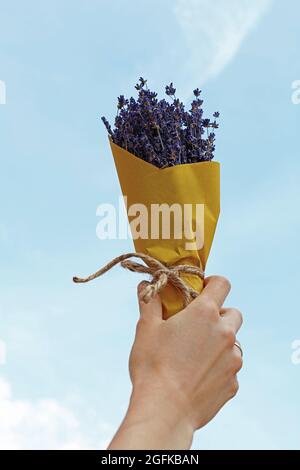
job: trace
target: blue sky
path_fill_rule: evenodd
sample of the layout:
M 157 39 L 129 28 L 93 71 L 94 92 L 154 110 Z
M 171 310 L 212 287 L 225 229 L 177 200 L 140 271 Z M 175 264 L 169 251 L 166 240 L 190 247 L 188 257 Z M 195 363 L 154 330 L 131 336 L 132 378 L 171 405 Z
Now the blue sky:
M 245 351 L 245 364 L 240 376 L 240 394 L 204 429 L 197 433 L 193 446 L 198 449 L 241 448 L 299 448 L 299 403 L 300 367 L 291 362 L 291 343 L 300 337 L 299 302 L 299 185 L 300 169 L 298 145 L 300 106 L 292 103 L 292 82 L 300 79 L 299 42 L 300 3 L 295 0 L 190 0 L 140 1 L 116 0 L 24 2 L 0 0 L 0 80 L 6 84 L 6 104 L 0 104 L 1 206 L 0 233 L 0 354 L 0 447 L 45 448 L 103 448 L 119 423 L 126 408 L 130 390 L 127 361 L 138 314 L 135 293 L 138 276 L 117 268 L 97 282 L 82 286 L 71 284 L 72 276 L 88 274 L 119 253 L 131 250 L 131 240 L 101 241 L 96 237 L 96 208 L 101 202 L 115 203 L 121 193 L 105 132 L 99 118 L 103 114 L 110 118 L 114 115 L 116 96 L 122 93 L 129 96 L 139 75 L 145 76 L 151 85 L 161 93 L 165 84 L 174 80 L 178 96 L 189 101 L 192 89 L 201 85 L 208 114 L 217 109 L 221 114 L 216 156 L 222 165 L 222 212 L 207 271 L 230 277 L 233 287 L 228 304 L 239 307 L 244 312 L 244 325 L 239 337 Z M 122 296 L 114 293 L 122 283 Z

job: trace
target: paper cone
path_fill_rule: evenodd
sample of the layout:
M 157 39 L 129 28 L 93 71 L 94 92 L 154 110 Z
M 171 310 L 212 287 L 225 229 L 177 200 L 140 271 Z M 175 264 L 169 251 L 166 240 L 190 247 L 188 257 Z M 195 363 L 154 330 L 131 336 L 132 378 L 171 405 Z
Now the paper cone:
M 127 212 L 132 204 L 142 204 L 150 210 L 151 204 L 180 204 L 183 211 L 186 203 L 192 208 L 189 223 L 191 227 L 195 226 L 196 220 L 196 204 L 204 204 L 204 226 L 203 230 L 204 238 L 203 244 L 200 248 L 186 249 L 186 243 L 192 242 L 184 236 L 180 239 L 165 239 L 161 238 L 157 239 L 151 238 L 149 225 L 149 237 L 145 239 L 135 239 L 134 243 L 136 252 L 146 253 L 164 263 L 173 265 L 186 264 L 197 266 L 204 270 L 208 259 L 220 211 L 220 166 L 218 162 L 203 162 L 178 165 L 161 169 L 137 157 L 110 141 L 112 151 L 123 195 L 127 200 Z M 173 286 L 168 285 L 160 292 L 165 319 L 183 309 L 183 299 Z M 203 281 L 198 276 L 182 274 L 182 278 L 200 293 L 203 287 Z M 129 223 L 132 222 L 133 217 L 129 217 Z

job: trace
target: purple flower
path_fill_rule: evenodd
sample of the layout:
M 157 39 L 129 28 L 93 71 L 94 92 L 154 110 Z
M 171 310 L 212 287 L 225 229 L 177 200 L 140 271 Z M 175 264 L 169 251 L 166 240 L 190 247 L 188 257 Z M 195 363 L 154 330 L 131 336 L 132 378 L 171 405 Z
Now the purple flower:
M 176 92 L 176 89 L 174 87 L 172 81 L 169 86 L 168 84 L 165 88 L 166 94 L 169 96 L 174 96 Z
M 122 109 L 127 103 L 128 105 L 128 100 L 125 99 L 124 95 L 120 95 L 118 98 L 118 109 Z
M 111 136 L 113 136 L 113 132 L 111 127 L 108 121 L 107 120 L 103 115 L 101 118 L 108 132 Z
M 156 93 L 148 89 L 146 80 L 141 77 L 135 87 L 138 92 L 137 99 L 131 97 L 128 101 L 122 94 L 118 98 L 118 113 L 116 117 L 113 130 L 105 117 L 101 117 L 109 134 L 114 142 L 140 158 L 161 168 L 181 164 L 212 160 L 215 147 L 215 133 L 208 130 L 218 128 L 217 122 L 203 117 L 203 100 L 199 98 L 201 92 L 197 87 L 193 92 L 195 97 L 191 104 L 190 110 L 186 111 L 183 103 L 175 96 L 176 90 L 172 82 L 165 87 L 166 95 L 172 98 L 171 103 L 164 99 L 158 100 Z M 212 116 L 216 119 L 220 115 L 216 111 Z

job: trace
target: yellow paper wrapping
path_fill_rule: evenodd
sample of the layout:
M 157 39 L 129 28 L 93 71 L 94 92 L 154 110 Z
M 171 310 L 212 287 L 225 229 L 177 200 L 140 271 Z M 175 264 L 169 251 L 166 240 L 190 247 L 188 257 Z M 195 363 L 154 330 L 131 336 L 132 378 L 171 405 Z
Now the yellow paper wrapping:
M 150 229 L 148 238 L 140 238 L 134 239 L 135 250 L 149 255 L 164 263 L 173 265 L 180 264 L 190 264 L 205 269 L 212 243 L 220 211 L 220 164 L 216 162 L 203 162 L 178 165 L 161 169 L 151 164 L 146 162 L 110 141 L 112 151 L 123 195 L 127 200 L 127 212 L 132 204 L 143 204 L 151 214 L 151 204 L 180 204 L 183 211 L 186 203 L 191 207 L 191 226 L 195 231 L 196 215 L 196 204 L 204 204 L 204 215 L 203 244 L 201 248 L 186 249 L 187 243 L 191 243 L 190 237 L 186 238 L 184 232 L 181 239 L 165 239 L 161 236 L 157 239 L 151 238 Z M 167 285 L 160 293 L 163 306 L 164 318 L 168 318 L 183 308 L 183 301 L 180 295 L 173 286 Z M 203 282 L 198 276 L 182 274 L 183 280 L 200 293 L 203 286 Z M 135 218 L 129 216 L 129 223 Z

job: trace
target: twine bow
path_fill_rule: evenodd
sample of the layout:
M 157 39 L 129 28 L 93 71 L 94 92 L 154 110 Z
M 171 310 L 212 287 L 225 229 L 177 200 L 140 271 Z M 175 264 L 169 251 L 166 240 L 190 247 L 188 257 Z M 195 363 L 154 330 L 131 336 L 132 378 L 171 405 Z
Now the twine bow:
M 146 254 L 140 253 L 128 253 L 116 257 L 98 271 L 85 278 L 73 277 L 73 281 L 76 283 L 86 283 L 101 276 L 120 262 L 122 267 L 133 272 L 144 273 L 152 276 L 151 282 L 147 284 L 141 293 L 141 298 L 146 304 L 168 284 L 168 283 L 177 289 L 181 294 L 183 298 L 184 308 L 195 298 L 200 294 L 184 282 L 180 275 L 182 273 L 195 275 L 202 279 L 204 278 L 204 273 L 200 268 L 190 265 L 167 265 Z M 140 258 L 145 264 L 129 260 L 129 258 Z

